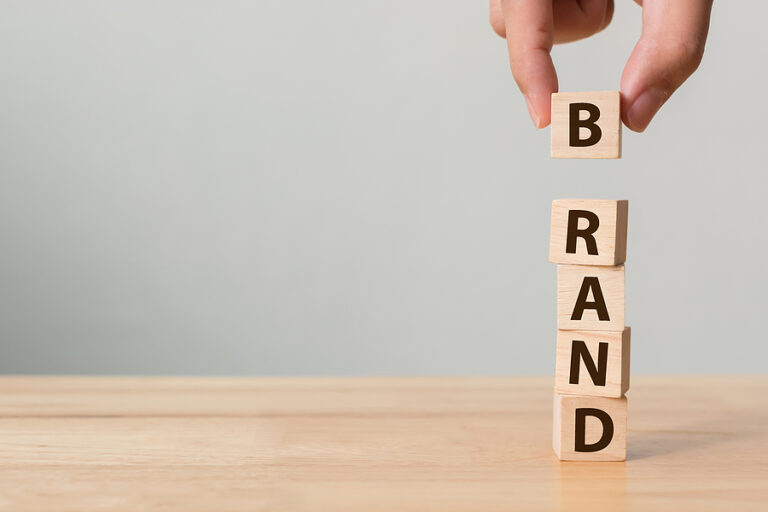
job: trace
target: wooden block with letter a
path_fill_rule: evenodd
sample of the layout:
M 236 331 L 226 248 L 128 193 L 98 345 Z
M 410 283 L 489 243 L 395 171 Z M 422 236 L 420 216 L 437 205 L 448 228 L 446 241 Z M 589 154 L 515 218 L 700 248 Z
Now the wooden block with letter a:
M 626 327 L 623 331 L 569 331 L 559 330 L 557 338 L 555 392 L 562 394 L 598 396 L 619 398 L 624 395 L 629 388 L 630 373 L 629 369 L 630 359 L 630 328 Z
M 621 157 L 621 139 L 620 94 L 617 90 L 603 92 L 587 92 L 553 93 L 551 99 L 551 158 L 600 158 L 604 159 Z
M 557 265 L 558 329 L 571 330 L 622 331 L 625 326 L 625 273 L 623 265 L 609 267 L 603 266 Z
M 589 265 L 606 265 L 613 266 L 623 264 L 626 258 L 628 209 L 628 200 L 619 200 L 560 199 L 552 202 L 549 259 L 551 263 Z
M 554 399 L 553 444 L 553 449 L 560 460 L 602 461 L 624 461 L 626 457 L 627 407 L 627 398 L 614 398 L 562 395 L 556 393 Z

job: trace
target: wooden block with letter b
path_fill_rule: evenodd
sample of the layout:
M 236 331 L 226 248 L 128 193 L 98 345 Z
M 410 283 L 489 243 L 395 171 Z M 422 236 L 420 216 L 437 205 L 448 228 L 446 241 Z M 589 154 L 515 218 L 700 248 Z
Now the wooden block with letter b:
M 557 337 L 555 392 L 562 394 L 598 396 L 619 398 L 623 396 L 629 388 L 630 373 L 629 369 L 630 359 L 630 328 L 626 327 L 623 331 L 569 331 L 559 330 Z
M 557 265 L 557 329 L 570 330 L 609 331 L 622 331 L 625 326 L 625 273 L 623 265 L 610 267 L 573 265 Z
M 560 199 L 553 201 L 551 214 L 549 260 L 554 263 L 588 265 L 604 265 L 613 266 L 623 264 L 626 258 L 628 207 L 628 200 L 619 200 Z
M 627 398 L 613 398 L 561 395 L 556 393 L 554 399 L 553 444 L 553 449 L 560 460 L 592 461 L 624 461 L 626 457 L 627 407 Z
M 621 139 L 620 94 L 617 90 L 603 92 L 587 92 L 553 93 L 551 99 L 551 158 L 593 158 L 604 159 L 621 157 Z

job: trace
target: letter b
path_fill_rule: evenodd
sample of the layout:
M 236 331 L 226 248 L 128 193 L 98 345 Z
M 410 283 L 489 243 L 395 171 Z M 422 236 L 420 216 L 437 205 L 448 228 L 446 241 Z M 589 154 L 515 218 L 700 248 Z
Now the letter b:
M 593 146 L 601 140 L 602 136 L 602 130 L 596 123 L 600 117 L 600 110 L 596 105 L 589 103 L 571 103 L 569 106 L 569 145 L 572 147 L 586 147 Z M 587 128 L 591 134 L 583 140 L 580 136 L 580 128 Z M 588 115 L 587 119 L 581 119 L 581 111 L 586 111 Z
M 621 121 L 620 117 L 621 103 L 619 91 L 603 91 L 601 92 L 577 92 L 553 93 L 551 100 L 551 157 L 556 158 L 621 158 Z

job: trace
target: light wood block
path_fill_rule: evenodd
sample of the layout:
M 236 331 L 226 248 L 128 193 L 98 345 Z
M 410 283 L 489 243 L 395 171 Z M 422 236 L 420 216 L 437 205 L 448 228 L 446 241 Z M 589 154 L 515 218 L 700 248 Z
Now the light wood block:
M 602 266 L 558 265 L 557 273 L 558 321 L 558 329 L 569 330 L 604 331 L 622 331 L 625 326 L 625 271 L 623 265 L 610 267 Z
M 608 159 L 621 157 L 621 138 L 620 95 L 619 91 L 606 91 L 602 92 L 583 92 L 553 93 L 551 99 L 551 158 L 587 158 Z
M 626 397 L 616 398 L 574 396 L 554 394 L 553 449 L 560 460 L 593 461 L 624 461 L 626 457 L 627 401 Z
M 613 266 L 623 264 L 626 258 L 628 207 L 628 200 L 561 199 L 552 202 L 549 261 L 554 263 L 588 265 L 604 265 Z
M 607 331 L 571 331 L 559 330 L 557 338 L 555 392 L 562 394 L 611 397 L 618 398 L 624 395 L 629 388 L 630 378 L 630 328 L 626 327 L 622 332 Z

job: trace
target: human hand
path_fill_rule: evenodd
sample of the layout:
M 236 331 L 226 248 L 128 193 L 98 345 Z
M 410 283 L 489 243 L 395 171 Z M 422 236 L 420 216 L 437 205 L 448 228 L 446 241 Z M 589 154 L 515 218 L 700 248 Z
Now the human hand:
M 622 119 L 627 127 L 638 132 L 645 130 L 653 117 L 675 90 L 697 69 L 703 55 L 713 0 L 635 0 L 642 8 L 642 34 L 625 67 L 621 80 Z M 611 22 L 614 8 L 614 0 L 490 0 L 490 22 L 495 32 L 507 40 L 510 64 L 514 78 L 525 98 L 533 123 L 537 129 L 547 126 L 551 119 L 551 94 L 558 91 L 558 79 L 550 54 L 553 44 L 565 43 L 585 38 L 600 32 Z

